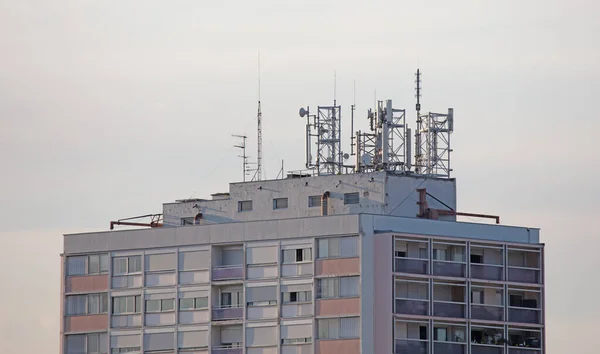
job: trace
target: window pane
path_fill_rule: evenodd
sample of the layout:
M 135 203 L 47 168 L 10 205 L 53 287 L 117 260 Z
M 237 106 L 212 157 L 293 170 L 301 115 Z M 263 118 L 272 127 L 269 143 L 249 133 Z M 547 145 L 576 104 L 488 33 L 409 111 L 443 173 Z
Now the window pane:
M 357 192 L 353 193 L 345 193 L 344 196 L 344 204 L 358 204 L 359 202 L 359 193 Z
M 232 305 L 231 300 L 231 293 L 222 293 L 221 296 L 221 307 L 229 307 Z
M 318 289 L 319 293 L 318 294 L 320 298 L 332 298 L 337 297 L 338 291 L 338 284 L 339 278 L 331 278 L 327 279 L 318 279 Z
M 318 242 L 318 257 L 321 258 L 327 258 L 329 255 L 329 244 L 328 239 L 319 239 Z
M 351 237 L 343 237 L 339 239 L 340 247 L 340 252 L 341 256 L 345 257 L 349 257 L 358 256 L 358 244 L 359 238 L 355 236 Z
M 309 207 L 316 207 L 321 206 L 321 196 L 309 196 Z
M 331 339 L 335 339 L 340 337 L 339 324 L 339 319 L 330 319 L 328 320 L 329 324 L 329 338 Z
M 359 317 L 350 317 L 348 318 L 340 318 L 340 338 L 355 338 L 359 337 Z
M 77 354 L 81 353 L 85 353 L 86 349 L 85 346 L 86 336 L 84 335 L 69 335 L 66 337 L 67 353 L 77 353 Z
M 195 308 L 199 309 L 208 308 L 208 297 L 197 297 L 199 298 L 195 298 Z
M 296 250 L 291 249 L 289 250 L 283 250 L 282 253 L 283 259 L 283 263 L 291 263 L 295 262 L 296 258 Z
M 78 315 L 85 314 L 87 309 L 87 305 L 86 303 L 87 297 L 84 295 L 78 295 L 76 296 L 68 296 L 67 299 L 67 315 Z
M 88 313 L 91 314 L 96 314 L 100 313 L 100 296 L 95 294 L 94 295 L 90 295 L 88 299 Z
M 88 261 L 88 274 L 98 274 L 100 270 L 100 264 L 99 255 L 90 255 Z
M 161 311 L 170 311 L 174 310 L 174 299 L 165 299 L 161 300 Z
M 341 297 L 345 297 L 358 296 L 359 286 L 359 278 L 358 276 L 355 276 L 351 277 L 341 277 L 340 280 L 340 295 Z
M 78 256 L 74 257 L 67 257 L 67 275 L 82 275 L 86 274 L 86 263 L 87 257 L 85 256 Z
M 146 307 L 145 311 L 148 312 L 160 312 L 161 310 L 161 300 L 146 300 Z
M 305 261 L 311 261 L 312 259 L 312 252 L 311 248 L 306 248 L 302 250 L 302 260 Z
M 99 342 L 98 334 L 88 334 L 87 337 L 87 341 L 88 353 L 98 353 L 99 351 Z
M 126 274 L 127 270 L 127 258 L 123 257 L 119 258 L 114 258 L 113 261 L 113 274 L 117 275 Z
M 126 306 L 126 311 L 127 313 L 131 313 L 135 312 L 135 296 L 129 296 L 125 298 Z
M 129 259 L 129 264 L 128 273 L 133 273 L 142 271 L 141 270 L 141 256 L 130 256 Z
M 194 308 L 194 299 L 192 298 L 183 298 L 179 300 L 179 309 L 182 310 L 189 310 Z
M 141 296 L 135 296 L 135 312 L 137 313 L 141 312 Z
M 329 241 L 329 256 L 332 257 L 336 257 L 340 256 L 340 239 L 338 238 L 330 238 Z
M 329 338 L 328 321 L 329 320 L 317 320 L 318 332 L 318 338 L 322 339 L 326 339 Z
M 108 295 L 105 293 L 100 295 L 100 313 L 107 313 L 108 311 Z
M 109 259 L 108 254 L 104 254 L 100 255 L 100 273 L 107 273 L 108 271 L 109 263 Z

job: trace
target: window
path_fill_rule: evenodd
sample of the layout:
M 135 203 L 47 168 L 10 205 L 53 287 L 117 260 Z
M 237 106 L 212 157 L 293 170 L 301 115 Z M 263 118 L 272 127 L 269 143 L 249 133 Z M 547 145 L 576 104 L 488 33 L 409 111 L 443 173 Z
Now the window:
M 101 255 L 77 256 L 71 256 L 67 257 L 67 276 L 80 275 L 88 275 L 101 274 L 108 273 L 108 254 L 99 254 Z
M 282 344 L 291 344 L 306 343 L 310 343 L 312 342 L 312 338 L 310 337 L 307 337 L 303 338 L 286 338 L 282 339 Z
M 108 341 L 106 333 L 94 333 L 90 334 L 67 335 L 66 340 L 67 354 L 80 354 L 84 353 L 89 354 L 104 354 L 108 353 Z
M 182 310 L 189 310 L 204 309 L 208 308 L 208 297 L 197 297 L 195 298 L 183 298 L 179 300 L 179 309 Z
M 358 256 L 358 246 L 359 236 L 352 236 L 348 237 L 330 238 L 318 239 L 318 258 L 352 257 Z
M 523 307 L 523 295 L 521 294 L 509 294 L 509 306 L 518 307 Z
M 108 297 L 106 293 L 100 294 L 66 296 L 67 310 L 67 315 L 71 316 L 76 315 L 96 314 L 107 313 L 108 311 Z
M 225 292 L 221 293 L 221 307 L 224 308 L 237 307 L 241 307 L 243 303 L 242 300 L 242 294 L 241 290 L 238 292 Z
M 321 319 L 317 320 L 318 334 L 318 339 L 330 339 L 353 338 L 359 338 L 359 317 L 346 317 L 348 318 L 343 318 Z
M 434 249 L 434 259 L 437 260 L 448 260 L 447 257 L 447 253 L 446 249 Z
M 483 256 L 481 255 L 472 254 L 471 253 L 470 258 L 471 263 L 475 263 L 479 264 L 483 263 Z
M 111 350 L 111 354 L 130 353 L 137 353 L 141 351 L 141 349 L 138 345 L 138 347 L 131 347 L 113 348 Z
M 288 198 L 277 198 L 273 199 L 273 209 L 283 209 L 288 207 Z
M 310 261 L 312 260 L 312 255 L 311 248 L 303 248 L 299 249 L 287 249 L 282 251 L 282 263 L 292 263 Z
M 259 287 L 250 287 L 246 288 L 246 297 L 248 306 L 265 306 L 278 304 L 277 303 L 278 294 L 276 286 L 263 286 Z
M 252 209 L 252 200 L 248 200 L 250 201 L 239 201 L 238 204 L 238 211 L 240 212 L 247 211 L 251 211 Z
M 471 303 L 476 304 L 483 304 L 483 290 L 472 290 L 471 293 Z
M 174 299 L 162 299 L 158 300 L 146 300 L 146 308 L 145 312 L 166 312 L 173 311 L 174 309 Z
M 359 295 L 359 276 L 352 276 L 348 277 L 343 277 L 325 278 L 317 279 L 317 285 L 318 289 L 317 298 L 332 298 L 351 297 L 355 297 Z
M 309 196 L 308 199 L 308 207 L 320 207 L 321 205 L 321 196 L 319 195 L 315 195 L 317 196 Z
M 344 196 L 344 203 L 345 205 L 352 204 L 358 204 L 359 202 L 359 193 L 357 192 L 353 192 L 355 193 L 345 193 Z
M 447 329 L 445 328 L 434 327 L 434 340 L 439 341 L 446 341 L 448 340 L 447 335 Z
M 310 291 L 297 291 L 293 292 L 286 292 L 282 293 L 282 299 L 283 303 L 305 302 L 311 302 L 312 300 L 312 292 Z
M 113 275 L 121 275 L 141 272 L 141 256 L 130 256 L 126 257 L 117 257 L 113 259 Z
M 138 296 L 131 296 L 113 297 L 113 309 L 112 314 L 118 314 L 141 313 L 141 296 L 137 295 Z

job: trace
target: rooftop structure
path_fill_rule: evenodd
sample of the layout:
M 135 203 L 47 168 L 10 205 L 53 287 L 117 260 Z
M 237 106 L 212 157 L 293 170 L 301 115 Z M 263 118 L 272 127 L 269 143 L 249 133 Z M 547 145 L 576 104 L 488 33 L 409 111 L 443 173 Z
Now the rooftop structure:
M 61 353 L 118 353 L 315 354 L 431 354 L 544 354 L 544 249 L 538 229 L 500 225 L 499 217 L 458 211 L 456 181 L 450 177 L 450 134 L 453 129 L 453 109 L 444 114 L 421 114 L 418 100 L 414 155 L 405 110 L 394 108 L 390 100 L 381 102 L 368 114 L 371 130 L 353 133 L 351 155 L 341 151 L 340 105 L 319 107 L 314 116 L 308 107 L 299 111 L 306 120 L 306 171 L 290 172 L 288 178 L 231 183 L 227 192 L 212 194 L 211 199 L 187 199 L 163 204 L 162 214 L 147 215 L 148 223 L 124 219 L 111 222 L 111 229 L 118 225 L 146 226 L 150 228 L 64 235 L 62 284 Z M 496 224 L 458 222 L 459 215 L 493 219 Z

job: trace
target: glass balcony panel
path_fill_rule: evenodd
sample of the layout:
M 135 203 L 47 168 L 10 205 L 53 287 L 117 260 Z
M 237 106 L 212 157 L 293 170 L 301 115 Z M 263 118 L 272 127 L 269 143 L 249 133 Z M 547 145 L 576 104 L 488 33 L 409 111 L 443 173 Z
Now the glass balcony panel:
M 540 271 L 538 270 L 532 269 L 512 268 L 508 268 L 508 280 L 514 282 L 531 283 L 535 283 L 535 284 L 539 283 L 540 275 L 539 277 Z
M 499 281 L 503 280 L 503 267 L 499 266 L 493 266 L 481 264 L 471 264 L 471 275 L 470 273 L 471 278 L 493 280 Z
M 502 347 L 486 346 L 474 344 L 472 344 L 471 349 L 471 354 L 503 354 L 504 348 Z
M 395 260 L 395 271 L 397 272 L 417 274 L 428 274 L 428 260 L 409 259 L 397 258 Z
M 465 318 L 465 304 L 451 303 L 434 302 L 434 316 L 444 317 L 461 318 Z
M 226 267 L 218 267 L 212 269 L 212 280 L 221 280 L 242 279 L 243 277 L 243 266 L 228 266 Z
M 460 277 L 462 278 L 466 276 L 466 265 L 464 264 L 444 262 L 434 261 L 433 266 L 433 274 L 435 275 L 453 277 Z
M 471 307 L 471 318 L 476 319 L 494 321 L 503 321 L 503 307 L 494 307 L 482 305 L 474 305 L 474 303 Z
M 242 307 L 238 307 L 236 308 L 219 308 L 213 309 L 212 314 L 212 320 L 227 320 L 242 319 L 243 317 L 243 311 L 244 311 Z
M 434 342 L 434 352 L 436 353 L 451 354 L 466 354 L 467 350 L 466 344 L 464 343 L 456 343 L 438 342 Z
M 531 323 L 532 324 L 540 324 L 540 310 L 526 309 L 509 308 L 508 310 L 509 322 Z
M 429 304 L 427 300 L 422 301 L 418 300 L 407 300 L 395 299 L 395 313 L 400 314 L 417 315 L 421 315 L 425 316 L 428 315 Z
M 509 347 L 508 354 L 540 354 L 542 353 L 541 349 L 537 348 L 526 348 L 528 347 L 519 348 Z
M 399 354 L 428 354 L 428 343 L 424 341 L 405 339 L 395 339 L 395 349 L 394 353 Z

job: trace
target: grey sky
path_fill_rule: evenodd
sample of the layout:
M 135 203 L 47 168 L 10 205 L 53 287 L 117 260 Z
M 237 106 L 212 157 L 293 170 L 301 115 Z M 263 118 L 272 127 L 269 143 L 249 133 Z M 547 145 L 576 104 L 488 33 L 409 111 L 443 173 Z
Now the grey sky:
M 595 145 L 600 126 L 592 99 L 600 95 L 600 5 L 593 1 L 294 1 L 58 1 L 0 0 L 0 195 L 0 279 L 5 286 L 0 293 L 0 352 L 56 353 L 58 348 L 59 298 L 59 254 L 62 249 L 62 233 L 107 228 L 110 219 L 160 211 L 161 202 L 227 190 L 227 182 L 241 179 L 240 163 L 230 134 L 250 134 L 250 156 L 255 156 L 256 67 L 258 51 L 261 55 L 265 161 L 268 178 L 276 175 L 283 158 L 287 170 L 303 167 L 303 122 L 296 114 L 301 105 L 330 104 L 333 93 L 333 71 L 337 71 L 337 94 L 346 118 L 352 99 L 352 82 L 356 79 L 357 128 L 366 128 L 365 111 L 372 103 L 375 88 L 379 99 L 391 98 L 411 112 L 410 124 L 414 127 L 413 74 L 418 64 L 424 73 L 423 109 L 437 111 L 455 107 L 454 163 L 460 210 L 500 214 L 504 223 L 541 227 L 547 254 L 547 341 L 549 354 L 568 353 L 577 342 L 577 354 L 598 353 L 593 347 L 600 310 L 597 304 L 598 278 L 600 234 L 594 226 L 600 192 L 596 176 L 600 171 L 600 154 Z

